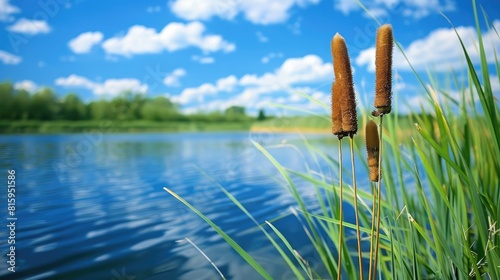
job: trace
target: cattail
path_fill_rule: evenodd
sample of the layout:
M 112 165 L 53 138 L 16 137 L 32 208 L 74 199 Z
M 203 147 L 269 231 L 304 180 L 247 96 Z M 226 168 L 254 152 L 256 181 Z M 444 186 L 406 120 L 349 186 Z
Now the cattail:
M 331 115 L 332 119 L 332 132 L 333 134 L 338 136 L 340 139 L 344 137 L 344 133 L 342 129 L 342 122 L 341 109 L 340 102 L 341 92 L 339 87 L 337 83 L 333 81 L 331 90 L 332 92 L 332 101 L 331 99 L 332 105 L 331 103 L 332 113 Z
M 368 157 L 369 175 L 371 182 L 379 182 L 379 138 L 378 131 L 376 123 L 371 119 L 367 124 L 365 130 L 366 145 Z
M 357 120 L 355 96 L 352 77 L 352 72 L 349 58 L 346 44 L 344 38 L 337 33 L 332 40 L 331 47 L 334 65 L 335 79 L 335 87 L 341 92 L 340 103 L 342 119 L 342 129 L 345 135 L 354 135 L 357 131 Z
M 391 25 L 386 24 L 378 29 L 376 41 L 376 61 L 375 59 L 376 71 L 375 100 L 374 104 L 378 111 L 373 114 L 378 115 L 388 114 L 391 110 L 391 91 L 392 77 L 391 73 L 392 61 L 393 37 Z

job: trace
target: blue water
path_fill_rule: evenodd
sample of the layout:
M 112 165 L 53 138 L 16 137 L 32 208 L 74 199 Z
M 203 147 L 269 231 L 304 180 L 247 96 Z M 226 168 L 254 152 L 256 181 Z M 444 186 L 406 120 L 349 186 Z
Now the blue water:
M 252 144 L 251 140 L 262 143 L 285 167 L 304 171 L 306 162 L 314 172 L 330 176 L 332 172 L 324 160 L 315 160 L 303 152 L 300 136 L 289 134 L 255 134 L 243 133 L 112 134 L 22 135 L 0 136 L 0 182 L 7 182 L 7 170 L 16 170 L 16 189 L 15 274 L 8 271 L 6 242 L 10 233 L 6 227 L 0 230 L 1 250 L 0 279 L 219 279 L 219 274 L 210 263 L 186 238 L 198 246 L 228 279 L 259 279 L 258 274 L 250 267 L 203 221 L 163 189 L 168 187 L 196 206 L 239 243 L 277 279 L 293 279 L 284 262 L 266 238 L 245 215 L 234 206 L 220 190 L 218 184 L 222 185 L 252 213 L 259 223 L 281 216 L 286 216 L 274 223 L 289 239 L 292 244 L 312 266 L 321 270 L 319 258 L 314 253 L 298 221 L 290 212 L 290 207 L 296 207 L 293 197 L 288 193 L 276 169 Z M 336 158 L 337 145 L 334 140 L 321 141 L 324 135 L 308 135 L 318 148 L 331 152 L 331 157 Z M 318 208 L 313 187 L 307 184 L 299 184 L 300 191 L 311 209 Z M 7 225 L 7 188 L 4 183 L 0 192 L 0 214 Z M 359 164 L 358 172 L 365 172 Z M 368 183 L 360 181 L 361 186 Z

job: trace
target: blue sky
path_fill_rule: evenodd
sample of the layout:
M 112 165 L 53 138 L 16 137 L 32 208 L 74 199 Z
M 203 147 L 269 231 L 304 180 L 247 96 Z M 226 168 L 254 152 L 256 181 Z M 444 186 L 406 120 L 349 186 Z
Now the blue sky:
M 1 81 L 11 81 L 18 87 L 34 92 L 44 86 L 52 87 L 60 96 L 76 91 L 84 101 L 111 97 L 122 91 L 130 90 L 153 96 L 164 95 L 179 103 L 184 112 L 222 110 L 232 105 L 244 105 L 251 114 L 261 107 L 269 111 L 277 110 L 270 103 L 278 103 L 315 111 L 323 109 L 295 92 L 307 93 L 329 105 L 330 99 L 330 87 L 333 77 L 330 40 L 337 31 L 345 38 L 353 66 L 356 91 L 359 100 L 368 106 L 373 98 L 374 69 L 374 46 L 377 24 L 352 0 L 166 0 L 131 1 L 51 0 L 29 1 L 0 0 L 0 65 Z M 465 75 L 465 64 L 454 31 L 440 12 L 444 13 L 456 27 L 471 52 L 472 59 L 477 62 L 478 56 L 474 49 L 477 43 L 471 2 L 454 0 L 371 0 L 363 2 L 380 22 L 393 24 L 395 39 L 400 43 L 413 66 L 424 76 L 429 69 L 445 87 L 451 68 L 461 77 Z M 393 89 L 401 111 L 418 105 L 425 96 L 408 64 L 395 49 Z M 493 50 L 500 54 L 500 35 L 482 25 L 488 57 L 493 58 Z M 489 19 L 500 33 L 500 1 L 477 1 L 487 11 Z M 497 77 L 493 82 L 495 92 L 500 92 Z

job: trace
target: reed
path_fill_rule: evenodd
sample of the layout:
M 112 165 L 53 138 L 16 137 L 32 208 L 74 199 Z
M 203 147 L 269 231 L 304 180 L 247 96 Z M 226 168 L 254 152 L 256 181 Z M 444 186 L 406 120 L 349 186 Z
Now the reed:
M 375 110 L 372 114 L 380 119 L 378 126 L 372 121 L 367 122 L 365 128 L 368 157 L 362 157 L 363 162 L 370 171 L 373 192 L 361 189 L 356 193 L 342 191 L 342 167 L 339 172 L 339 186 L 335 186 L 321 170 L 314 170 L 307 165 L 306 171 L 289 170 L 281 164 L 259 143 L 252 141 L 255 146 L 274 166 L 284 181 L 284 185 L 297 201 L 296 211 L 292 211 L 301 224 L 321 262 L 313 267 L 286 238 L 271 222 L 258 223 L 238 200 L 220 185 L 222 192 L 251 219 L 266 236 L 289 267 L 295 279 L 340 278 L 344 271 L 347 279 L 363 279 L 350 255 L 342 228 L 355 229 L 358 240 L 358 262 L 362 257 L 359 239 L 360 232 L 370 233 L 370 265 L 367 278 L 396 279 L 500 279 L 500 232 L 498 224 L 500 219 L 500 111 L 493 83 L 500 79 L 500 64 L 496 56 L 488 57 L 483 36 L 475 1 L 471 0 L 478 40 L 473 53 L 479 55 L 479 64 L 474 64 L 457 31 L 457 34 L 467 66 L 467 75 L 450 74 L 450 82 L 444 89 L 431 74 L 427 83 L 418 73 L 413 72 L 421 83 L 427 106 L 411 111 L 404 117 L 398 116 L 398 105 L 391 102 L 392 27 L 383 25 L 377 33 Z M 351 163 L 353 158 L 353 136 L 357 131 L 355 99 L 348 55 L 344 40 L 338 33 L 332 40 L 335 80 L 332 86 L 332 131 L 339 139 L 339 166 L 342 162 L 340 140 L 349 135 L 351 142 Z M 171 190 L 164 189 L 188 207 L 218 232 L 237 253 L 266 280 L 284 276 L 271 274 L 273 264 L 259 262 L 230 236 L 194 206 Z M 340 193 L 356 208 L 356 225 L 336 218 L 331 196 Z M 296 180 L 317 190 L 319 210 L 309 210 L 299 193 Z M 338 167 L 325 151 L 314 147 L 304 138 L 305 145 L 312 158 L 325 160 L 331 170 Z M 336 261 L 329 244 L 337 243 L 341 253 Z M 307 98 L 326 108 L 330 107 L 311 97 Z M 372 225 L 360 227 L 358 213 L 363 223 Z M 447 92 L 458 92 L 459 98 L 453 97 Z M 486 27 L 491 28 L 489 20 L 485 15 Z M 384 198 L 381 194 L 382 181 L 384 185 Z M 354 177 L 353 188 L 357 189 Z M 326 200 L 331 207 L 325 207 Z
M 356 178 L 355 174 L 354 151 L 354 145 L 353 138 L 356 133 L 358 128 L 357 121 L 356 102 L 352 76 L 351 66 L 347 48 L 344 38 L 340 34 L 336 33 L 331 42 L 331 49 L 333 61 L 335 80 L 333 87 L 332 106 L 334 103 L 337 108 L 332 107 L 332 121 L 335 115 L 335 123 L 331 122 L 333 126 L 332 130 L 340 131 L 339 127 L 339 119 L 338 115 L 340 110 L 341 119 L 342 135 L 348 135 L 350 139 L 351 164 L 354 198 L 353 196 L 355 210 L 356 230 L 358 254 L 359 277 L 363 280 L 363 269 L 360 225 L 358 209 L 358 199 Z M 339 264 L 341 264 L 341 258 L 342 250 L 339 248 Z M 343 231 L 339 233 L 342 239 Z M 340 269 L 339 271 L 338 279 L 340 279 Z M 339 191 L 342 195 L 343 188 Z M 342 199 L 339 204 L 342 205 Z M 339 172 L 342 173 L 342 168 Z
M 377 126 L 373 120 L 370 120 L 365 127 L 365 139 L 367 151 L 367 160 L 369 171 L 369 175 L 370 181 L 375 182 L 379 182 L 380 176 L 379 154 L 380 148 L 380 141 Z M 370 260 L 369 268 L 368 279 L 372 279 L 373 259 L 373 254 L 374 250 L 373 245 L 373 238 L 375 230 L 376 213 L 378 208 L 376 206 L 378 201 L 377 198 L 377 189 L 372 187 L 372 217 L 370 231 L 370 239 L 369 262 Z
M 334 65 L 335 81 L 335 86 L 339 87 L 340 97 L 340 101 L 342 125 L 342 129 L 345 135 L 349 135 L 350 136 L 356 134 L 358 127 L 357 122 L 356 103 L 353 83 L 351 66 L 347 48 L 344 38 L 341 35 L 337 33 L 332 40 L 331 47 Z
M 376 40 L 376 52 L 375 63 L 376 69 L 375 92 L 375 96 L 374 105 L 377 110 L 374 113 L 374 115 L 381 115 L 390 113 L 392 108 L 391 104 L 392 94 L 391 90 L 392 86 L 392 60 L 393 40 L 392 27 L 388 23 L 378 28 Z
M 344 236 L 343 229 L 343 181 L 342 172 L 343 166 L 342 161 L 342 138 L 344 137 L 344 133 L 342 129 L 342 116 L 340 102 L 341 93 L 340 88 L 338 83 L 333 82 L 331 90 L 331 105 L 332 129 L 332 133 L 337 136 L 338 140 L 338 151 L 339 173 L 339 189 L 340 187 L 339 196 L 339 232 L 338 255 L 337 264 L 338 270 L 337 279 L 340 280 L 342 271 L 342 265 L 343 243 L 344 243 L 343 236 Z
M 379 153 L 380 143 L 377 126 L 373 120 L 370 120 L 367 124 L 365 128 L 365 137 L 367 152 L 367 161 L 369 169 L 369 175 L 370 181 L 375 182 L 379 182 Z
M 380 131 L 379 135 L 380 151 L 378 166 L 382 167 L 382 153 L 383 149 L 382 144 L 382 131 L 383 116 L 391 112 L 392 104 L 392 63 L 393 41 L 392 26 L 387 24 L 380 27 L 377 32 L 376 47 L 376 91 L 374 105 L 378 111 Z M 381 190 L 382 186 L 381 177 L 381 172 L 379 167 L 377 182 L 377 211 L 376 215 L 377 224 L 375 229 L 376 231 L 376 241 L 375 246 L 373 268 L 373 275 L 369 274 L 370 279 L 375 276 L 378 264 L 380 238 L 381 204 Z

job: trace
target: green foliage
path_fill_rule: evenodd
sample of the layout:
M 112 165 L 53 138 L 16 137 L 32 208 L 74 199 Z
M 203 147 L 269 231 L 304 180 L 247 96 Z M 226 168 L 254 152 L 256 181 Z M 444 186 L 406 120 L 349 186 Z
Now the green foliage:
M 29 118 L 30 112 L 30 107 L 31 97 L 28 91 L 20 89 L 16 94 L 15 94 L 13 107 L 9 109 L 12 119 L 19 120 L 25 120 Z
M 3 83 L 1 84 L 0 85 L 0 118 L 3 119 L 12 119 L 13 117 L 11 113 L 12 113 L 10 108 L 12 108 L 14 101 L 13 87 L 11 83 Z
M 127 132 L 146 132 L 150 131 L 159 132 L 205 131 L 248 131 L 253 122 L 223 122 L 219 123 L 215 122 L 181 121 L 164 121 L 164 122 L 140 120 L 129 121 L 109 120 L 82 120 L 78 121 L 56 120 L 49 121 L 31 120 L 22 120 L 16 121 L 4 120 L 0 120 L 0 133 L 49 133 L 72 132 L 82 132 L 90 130 L 98 130 L 104 133 Z
M 264 109 L 259 109 L 257 119 L 258 121 L 262 121 L 266 119 L 267 118 L 265 114 Z
M 500 79 L 498 60 L 488 61 L 481 38 L 477 49 L 480 55 L 480 70 L 476 68 L 463 44 L 461 45 L 468 65 L 468 76 L 463 83 L 456 83 L 456 88 L 441 88 L 431 75 L 431 85 L 422 89 L 428 93 L 428 109 L 422 113 L 412 112 L 407 118 L 401 118 L 397 113 L 384 116 L 383 136 L 382 175 L 383 198 L 381 202 L 380 247 L 378 254 L 378 270 L 375 274 L 380 279 L 500 279 L 500 176 L 500 147 L 499 106 L 493 92 L 490 79 Z M 297 202 L 300 220 L 328 275 L 318 276 L 298 260 L 285 259 L 296 278 L 335 278 L 340 271 L 344 272 L 342 279 L 359 279 L 353 260 L 359 256 L 355 248 L 349 248 L 343 259 L 342 267 L 337 267 L 330 243 L 339 248 L 339 218 L 337 206 L 340 193 L 339 182 L 340 174 L 323 174 L 306 165 L 306 173 L 285 169 L 261 144 L 253 143 L 256 147 L 274 166 Z M 358 207 L 361 223 L 361 232 L 368 235 L 371 229 L 370 218 L 373 214 L 371 204 L 373 193 L 358 190 Z M 315 191 L 320 210 L 312 212 L 297 191 L 298 180 L 305 182 Z M 317 163 L 320 159 L 328 163 L 332 171 L 338 170 L 339 163 L 330 156 L 332 148 L 326 153 L 311 145 L 304 139 L 310 157 Z M 270 238 L 273 245 L 277 242 L 282 242 L 291 255 L 296 255 L 295 250 L 281 233 L 269 222 L 268 228 L 278 236 Z M 343 188 L 344 201 L 352 204 L 353 194 L 349 188 Z M 474 1 L 473 1 L 478 37 L 482 38 Z M 494 76 L 489 73 L 492 63 L 497 71 Z M 460 92 L 459 98 L 453 98 L 448 92 Z M 344 221 L 344 227 L 352 229 L 356 226 Z M 368 262 L 368 253 L 366 247 L 362 257 Z M 362 127 L 366 124 L 368 117 L 362 117 Z M 360 153 L 362 162 L 366 165 L 365 156 Z M 179 201 L 186 202 L 169 190 Z M 453 72 L 453 80 L 459 80 Z M 354 235 L 345 237 L 354 240 Z M 257 267 L 253 259 L 250 264 Z M 202 214 L 190 206 L 197 214 Z M 248 251 L 243 252 L 248 259 Z
M 109 109 L 109 102 L 105 100 L 97 100 L 99 101 L 94 101 L 89 104 L 88 105 L 88 109 L 91 119 L 98 120 L 107 119 L 111 119 L 111 112 Z
M 86 113 L 86 109 L 85 105 L 76 94 L 72 93 L 70 93 L 64 98 L 62 103 L 61 106 L 61 110 L 60 114 L 62 119 L 69 120 L 81 120 L 86 119 L 87 115 Z
M 109 100 L 105 99 L 95 100 L 85 105 L 76 93 L 71 93 L 59 99 L 50 88 L 45 88 L 35 93 L 31 94 L 24 90 L 15 90 L 10 82 L 0 84 L 0 121 L 11 120 L 21 121 L 28 120 L 50 121 L 61 120 L 73 121 L 94 120 L 127 121 L 127 122 L 143 120 L 149 122 L 175 122 L 171 128 L 158 127 L 160 131 L 201 130 L 222 129 L 227 126 L 229 130 L 238 129 L 248 129 L 254 119 L 245 114 L 245 108 L 240 106 L 232 106 L 223 113 L 217 111 L 184 115 L 179 110 L 179 106 L 163 95 L 149 99 L 143 94 L 136 94 L 129 92 L 125 92 Z M 32 131 L 40 131 L 39 123 L 20 122 L 19 124 L 5 125 L 0 129 L 1 133 Z M 58 126 L 65 131 L 79 131 L 80 126 L 76 124 L 70 125 L 66 122 L 62 127 L 58 124 L 49 125 L 51 131 Z M 179 127 L 177 122 L 184 122 L 183 127 Z M 222 122 L 227 123 L 226 125 L 216 124 Z M 148 125 L 146 129 L 153 126 Z
M 48 88 L 44 88 L 32 95 L 30 106 L 30 116 L 32 119 L 45 120 L 51 120 L 55 119 L 58 115 L 60 108 L 60 104 L 59 104 L 56 96 L 52 90 Z
M 231 106 L 225 110 L 225 116 L 227 120 L 232 121 L 248 120 L 248 117 L 245 112 L 245 107 L 239 106 Z
M 245 115 L 245 108 L 241 106 L 231 106 L 225 110 L 225 114 L 228 115 L 234 115 L 236 116 L 241 115 Z
M 171 119 L 177 119 L 179 115 L 177 110 L 177 106 L 167 98 L 161 96 L 145 102 L 141 109 L 141 114 L 142 118 L 146 120 L 159 121 L 163 121 Z

